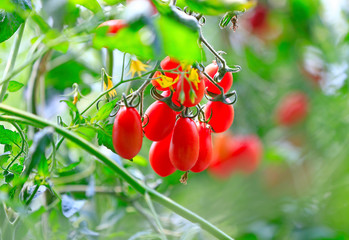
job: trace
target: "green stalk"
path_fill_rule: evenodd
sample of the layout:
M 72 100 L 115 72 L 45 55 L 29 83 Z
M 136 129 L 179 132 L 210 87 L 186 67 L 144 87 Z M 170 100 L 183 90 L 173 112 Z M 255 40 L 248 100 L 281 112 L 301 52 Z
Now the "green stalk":
M 137 180 L 124 169 L 115 163 L 116 162 L 101 152 L 98 148 L 76 134 L 62 127 L 48 121 L 40 117 L 24 111 L 2 104 L 0 104 L 0 111 L 13 115 L 43 127 L 47 127 L 49 126 L 54 128 L 56 132 L 78 145 L 87 152 L 92 155 L 93 155 L 105 164 L 127 182 L 132 187 L 137 191 L 144 196 L 147 192 L 151 198 L 169 209 L 192 222 L 197 223 L 205 230 L 220 240 L 232 240 L 232 238 L 206 220 L 177 203 L 147 186 L 143 183 Z
M 3 85 L 0 92 L 0 103 L 2 102 L 5 96 L 9 84 L 10 78 L 7 78 L 8 73 L 12 71 L 14 67 L 18 53 L 20 45 L 24 30 L 25 24 L 24 22 L 20 27 L 16 36 L 14 44 L 9 57 L 7 65 L 4 72 L 3 79 Z

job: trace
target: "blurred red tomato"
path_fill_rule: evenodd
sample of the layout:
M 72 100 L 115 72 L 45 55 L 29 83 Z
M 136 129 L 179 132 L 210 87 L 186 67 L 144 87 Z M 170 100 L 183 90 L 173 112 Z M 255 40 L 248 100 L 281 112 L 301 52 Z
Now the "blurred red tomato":
M 235 172 L 240 171 L 245 173 L 250 174 L 255 171 L 259 164 L 262 157 L 263 149 L 262 144 L 260 140 L 257 136 L 253 135 L 239 136 L 234 136 L 224 135 L 214 140 L 214 158 L 209 168 L 210 173 L 219 178 L 225 179 L 231 176 Z
M 296 91 L 297 92 L 292 92 L 288 94 L 282 98 L 277 107 L 275 113 L 276 120 L 279 125 L 284 126 L 291 126 L 296 124 L 304 120 L 307 115 L 308 111 L 308 99 L 306 95 L 302 92 Z
M 125 21 L 121 19 L 114 19 L 116 20 L 111 20 L 104 22 L 97 27 L 109 26 L 108 33 L 111 34 L 115 34 L 121 29 L 127 26 L 127 25 Z

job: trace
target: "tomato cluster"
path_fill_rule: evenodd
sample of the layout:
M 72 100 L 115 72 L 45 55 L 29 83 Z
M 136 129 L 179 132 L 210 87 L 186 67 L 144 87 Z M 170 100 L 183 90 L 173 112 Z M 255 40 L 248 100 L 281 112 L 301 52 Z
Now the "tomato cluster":
M 233 78 L 231 72 L 226 72 L 216 86 L 211 82 L 219 70 L 218 64 L 214 62 L 206 67 L 205 76 L 196 68 L 190 65 L 167 56 L 160 64 L 159 70 L 154 73 L 151 82 L 156 93 L 153 97 L 157 100 L 149 106 L 144 114 L 142 123 L 140 114 L 134 108 L 122 106 L 115 119 L 113 133 L 113 143 L 116 151 L 122 158 L 131 159 L 137 155 L 141 147 L 143 134 L 153 142 L 149 152 L 150 165 L 157 174 L 163 177 L 170 175 L 176 170 L 184 171 L 201 172 L 208 168 L 213 158 L 212 132 L 220 133 L 226 131 L 234 121 L 234 109 L 232 103 L 225 95 L 232 86 Z M 214 97 L 203 107 L 199 105 L 205 94 Z M 196 115 L 191 112 L 190 107 L 196 107 Z M 161 95 L 156 91 L 164 91 Z M 197 120 L 193 120 L 198 114 Z

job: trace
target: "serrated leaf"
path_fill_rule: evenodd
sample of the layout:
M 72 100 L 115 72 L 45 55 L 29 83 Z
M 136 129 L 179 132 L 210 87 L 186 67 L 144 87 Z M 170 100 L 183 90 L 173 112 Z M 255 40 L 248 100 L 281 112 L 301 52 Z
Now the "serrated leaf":
M 86 8 L 95 13 L 99 13 L 98 12 L 102 11 L 102 9 L 98 2 L 95 0 L 69 0 L 71 3 L 80 5 Z
M 11 92 L 15 92 L 21 89 L 21 88 L 25 85 L 21 83 L 16 81 L 10 81 L 8 87 L 8 91 Z
M 29 0 L 14 0 L 10 2 L 8 1 L 4 4 L 7 11 L 1 10 L 0 11 L 0 42 L 6 41 L 8 39 L 16 32 L 19 27 L 24 21 L 24 17 L 25 17 L 23 12 L 26 10 L 30 10 L 32 8 L 31 5 L 31 1 Z M 15 6 L 14 10 L 13 8 L 14 4 Z M 4 9 L 5 8 L 0 8 L 0 9 Z
M 107 103 L 100 108 L 96 115 L 96 116 L 91 119 L 91 122 L 96 122 L 108 118 L 110 114 L 114 108 L 116 103 L 118 99 L 111 100 L 113 101 Z
M 230 11 L 243 11 L 255 6 L 257 1 L 253 0 L 214 0 L 216 1 L 208 0 L 178 0 L 176 4 L 180 7 L 183 7 L 188 6 L 192 11 L 200 13 L 204 15 L 220 15 Z
M 8 129 L 5 129 L 3 125 L 0 125 L 0 144 L 6 144 L 8 145 L 20 147 L 21 139 L 19 133 L 12 131 Z
M 112 136 L 113 124 L 109 124 L 104 126 L 104 130 L 99 130 L 97 136 L 98 140 L 98 144 L 106 147 L 112 151 L 115 152 L 115 151 L 112 140 Z

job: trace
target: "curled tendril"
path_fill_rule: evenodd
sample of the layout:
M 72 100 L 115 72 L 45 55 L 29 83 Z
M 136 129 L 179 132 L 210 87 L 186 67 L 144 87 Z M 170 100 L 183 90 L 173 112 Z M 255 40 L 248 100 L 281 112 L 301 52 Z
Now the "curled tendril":
M 120 105 L 122 104 L 116 104 L 113 109 L 109 115 L 109 117 L 113 117 L 116 116 L 119 111 L 121 107 Z
M 122 96 L 124 104 L 127 107 L 131 107 L 135 108 L 136 107 L 140 104 L 141 100 L 141 95 L 138 93 L 134 93 L 136 94 L 132 95 L 131 99 L 128 103 L 126 95 L 124 92 Z
M 149 116 L 146 114 L 145 113 L 141 120 L 142 122 L 142 124 L 145 119 L 147 120 L 145 124 L 141 126 L 143 127 L 142 128 L 146 127 L 148 125 L 149 121 Z
M 96 104 L 96 107 L 99 112 L 100 107 L 99 109 L 99 106 L 100 102 L 101 102 L 105 101 L 102 99 L 100 100 L 98 100 Z
M 210 101 L 220 101 L 228 105 L 232 105 L 236 103 L 237 99 L 237 94 L 235 90 L 229 93 L 223 94 L 216 94 L 210 93 L 211 95 L 215 95 L 211 98 L 210 98 L 205 95 L 206 99 Z M 235 99 L 231 100 L 229 98 L 233 96 L 235 97 L 233 98 Z M 228 102 L 227 100 L 228 98 L 229 100 Z
M 197 117 L 200 111 L 200 107 L 196 105 L 195 107 L 196 111 L 193 113 L 190 109 L 192 108 L 186 108 L 184 109 L 186 110 L 182 111 L 181 116 L 185 118 L 190 118 L 192 119 L 196 117 L 196 115 Z
M 172 100 L 173 93 L 174 92 L 170 91 L 170 95 L 168 97 L 164 97 L 160 94 L 157 91 L 155 87 L 152 87 L 150 92 L 152 97 L 156 100 L 161 101 L 165 103 L 173 110 L 177 112 L 180 112 L 184 110 L 184 106 L 180 104 L 180 106 L 175 105 Z

